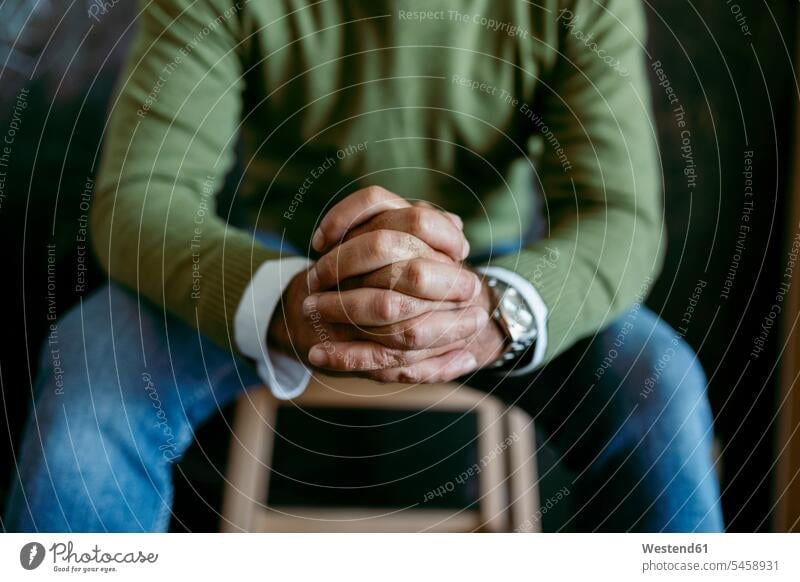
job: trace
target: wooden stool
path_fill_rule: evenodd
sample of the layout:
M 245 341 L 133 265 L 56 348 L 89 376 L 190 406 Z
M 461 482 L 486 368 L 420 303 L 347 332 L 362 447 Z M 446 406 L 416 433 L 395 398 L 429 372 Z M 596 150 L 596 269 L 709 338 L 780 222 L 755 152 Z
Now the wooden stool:
M 532 419 L 520 409 L 506 406 L 496 398 L 474 389 L 456 384 L 421 385 L 381 384 L 359 379 L 318 376 L 314 378 L 301 396 L 290 403 L 279 401 L 263 386 L 246 392 L 238 401 L 223 502 L 221 530 L 225 532 L 404 532 L 539 531 L 539 519 L 532 519 L 539 506 L 539 500 Z M 280 511 L 267 506 L 270 466 L 273 452 L 277 412 L 280 405 L 290 405 L 329 408 L 344 408 L 471 412 L 476 414 L 478 430 L 477 441 L 480 471 L 476 471 L 480 492 L 477 510 L 356 508 L 281 507 Z

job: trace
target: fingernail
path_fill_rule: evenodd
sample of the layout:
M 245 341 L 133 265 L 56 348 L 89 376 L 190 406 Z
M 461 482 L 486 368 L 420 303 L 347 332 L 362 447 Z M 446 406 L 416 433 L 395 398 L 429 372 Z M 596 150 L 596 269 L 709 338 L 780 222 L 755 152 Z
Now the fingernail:
M 316 311 L 317 311 L 318 297 L 313 295 L 309 295 L 303 302 L 302 308 L 304 315 L 309 315 Z
M 312 238 L 312 246 L 315 250 L 320 251 L 324 248 L 325 237 L 322 231 L 318 228 L 315 232 Z
M 309 352 L 308 357 L 311 364 L 316 365 L 322 365 L 326 360 L 326 354 L 325 350 L 321 345 L 317 344 L 312 347 Z
M 461 258 L 466 259 L 469 255 L 470 249 L 470 245 L 468 241 L 466 240 L 465 239 L 462 253 L 463 257 Z
M 319 278 L 317 272 L 316 267 L 312 267 L 308 272 L 307 281 L 310 292 L 316 292 L 319 288 Z
M 448 212 L 449 213 L 447 213 L 457 226 L 459 229 L 463 229 L 463 222 L 461 218 L 456 214 Z

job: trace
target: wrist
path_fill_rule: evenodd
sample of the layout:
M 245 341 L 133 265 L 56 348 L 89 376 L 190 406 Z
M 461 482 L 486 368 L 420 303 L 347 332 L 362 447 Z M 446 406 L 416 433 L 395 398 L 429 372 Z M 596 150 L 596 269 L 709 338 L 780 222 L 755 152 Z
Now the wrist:
M 307 270 L 304 270 L 294 276 L 284 290 L 274 311 L 267 329 L 267 346 L 287 355 L 293 355 L 291 348 L 291 339 L 289 331 L 289 325 L 292 320 L 292 313 L 295 302 L 293 299 L 302 294 L 300 301 L 306 296 L 303 292 L 303 285 L 307 275 Z
M 520 280 L 518 276 L 503 269 L 489 269 L 480 269 L 481 274 L 486 275 L 485 284 L 493 298 L 491 317 L 501 330 L 506 340 L 503 351 L 489 367 L 497 370 L 510 368 L 515 369 L 519 366 L 526 370 L 534 362 L 539 334 L 540 321 L 530 301 L 534 294 L 526 293 L 526 286 L 531 287 L 529 283 Z
M 482 277 L 482 288 L 476 299 L 476 301 L 481 308 L 485 309 L 489 316 L 485 327 L 481 335 L 478 345 L 479 352 L 478 361 L 481 368 L 489 366 L 501 358 L 508 348 L 508 338 L 506 332 L 492 315 L 496 307 L 496 299 L 492 290 L 487 284 L 486 279 Z

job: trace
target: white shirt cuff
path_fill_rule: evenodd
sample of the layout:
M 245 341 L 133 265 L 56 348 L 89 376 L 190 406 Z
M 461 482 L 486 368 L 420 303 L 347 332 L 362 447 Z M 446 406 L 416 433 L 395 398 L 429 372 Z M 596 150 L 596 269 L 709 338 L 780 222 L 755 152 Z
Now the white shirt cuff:
M 512 287 L 522 296 L 532 311 L 537 328 L 537 336 L 532 356 L 528 363 L 521 367 L 515 367 L 512 371 L 502 373 L 509 376 L 519 376 L 531 372 L 543 361 L 547 345 L 547 321 L 548 309 L 540 295 L 532 283 L 510 270 L 500 267 L 479 267 L 475 270 L 489 277 L 494 277 Z
M 299 396 L 306 388 L 311 377 L 310 371 L 301 363 L 282 353 L 269 349 L 267 342 L 267 330 L 273 314 L 286 287 L 295 275 L 307 268 L 311 262 L 308 258 L 292 257 L 265 262 L 260 266 L 248 285 L 237 308 L 234 321 L 234 332 L 236 344 L 241 353 L 253 359 L 259 376 L 276 398 L 287 400 Z

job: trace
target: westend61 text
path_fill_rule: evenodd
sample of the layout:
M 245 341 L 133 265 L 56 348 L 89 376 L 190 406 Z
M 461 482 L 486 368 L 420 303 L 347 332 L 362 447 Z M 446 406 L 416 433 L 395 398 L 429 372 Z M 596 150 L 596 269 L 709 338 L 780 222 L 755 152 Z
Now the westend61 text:
M 643 553 L 671 553 L 676 554 L 693 553 L 708 553 L 708 546 L 705 542 L 704 544 L 697 543 L 693 544 L 680 545 L 670 544 L 665 544 L 661 545 L 655 544 L 642 544 Z

